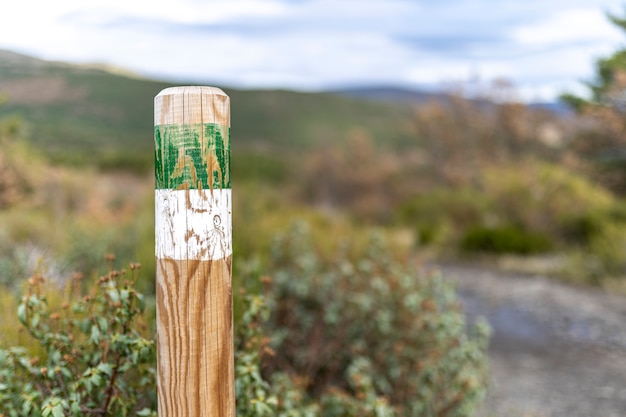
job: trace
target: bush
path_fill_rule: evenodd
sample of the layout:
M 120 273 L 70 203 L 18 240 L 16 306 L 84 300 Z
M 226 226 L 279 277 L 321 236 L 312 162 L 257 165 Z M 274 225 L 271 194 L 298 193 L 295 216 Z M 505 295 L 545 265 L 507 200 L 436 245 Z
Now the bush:
M 369 362 L 365 359 L 357 361 L 348 370 L 346 377 L 357 393 L 353 396 L 337 390 L 327 392 L 320 399 L 312 398 L 307 394 L 301 381 L 283 372 L 276 372 L 268 379 L 263 378 L 261 370 L 262 356 L 271 356 L 275 354 L 268 345 L 269 339 L 262 329 L 262 324 L 268 319 L 270 311 L 263 296 L 252 294 L 244 297 L 245 312 L 237 326 L 236 339 L 236 379 L 235 383 L 236 395 L 236 413 L 238 417 L 394 417 L 399 416 L 385 398 L 378 396 L 373 387 Z
M 436 188 L 412 198 L 403 203 L 397 211 L 396 218 L 399 223 L 410 225 L 415 229 L 418 242 L 422 245 L 445 244 L 448 239 L 454 240 L 454 236 L 450 236 L 455 230 L 461 230 L 471 224 L 481 224 L 493 209 L 490 199 L 479 191 L 469 188 L 452 189 Z
M 545 235 L 540 233 L 527 231 L 514 227 L 508 227 L 490 228 L 479 226 L 471 228 L 466 232 L 461 241 L 461 248 L 466 251 L 473 252 L 481 252 L 499 254 L 507 253 L 528 255 L 549 251 L 553 246 L 549 238 Z
M 494 166 L 486 169 L 481 179 L 480 190 L 493 200 L 493 215 L 498 225 L 517 225 L 525 230 L 542 231 L 557 238 L 567 237 L 572 219 L 593 216 L 597 213 L 608 211 L 616 202 L 615 197 L 607 190 L 601 186 L 591 182 L 581 175 L 558 166 L 531 160 L 505 166 Z
M 323 262 L 309 244 L 306 227 L 300 225 L 278 240 L 274 248 L 270 297 L 272 312 L 268 325 L 268 334 L 272 337 L 271 346 L 278 353 L 267 360 L 267 372 L 289 372 L 303 384 L 309 394 L 320 399 L 323 415 L 354 415 L 333 413 L 336 394 L 329 401 L 326 396 L 331 391 L 351 398 L 365 398 L 361 386 L 369 387 L 371 396 L 385 398 L 401 416 L 468 416 L 474 410 L 485 392 L 486 378 L 486 349 L 488 328 L 481 324 L 472 328 L 470 334 L 453 289 L 436 274 L 419 273 L 395 262 L 387 251 L 385 242 L 378 236 L 373 236 L 364 254 L 356 257 L 348 257 L 349 247 L 329 261 Z
M 81 276 L 76 274 L 69 283 L 66 302 L 57 308 L 48 305 L 43 276 L 37 275 L 29 279 L 27 291 L 18 307 L 18 318 L 26 330 L 38 343 L 42 355 L 36 356 L 24 348 L 16 347 L 0 350 L 0 414 L 7 416 L 59 417 L 64 416 L 102 416 L 157 415 L 151 410 L 155 400 L 155 343 L 144 335 L 146 329 L 140 319 L 145 307 L 144 298 L 134 288 L 136 265 L 131 265 L 131 272 L 112 270 L 98 279 L 97 283 L 85 296 L 81 291 Z
M 581 174 L 556 165 L 531 159 L 523 159 L 506 164 L 490 164 L 483 168 L 473 183 L 447 188 L 434 188 L 404 202 L 396 212 L 396 223 L 412 229 L 419 243 L 433 247 L 424 254 L 451 257 L 472 255 L 476 253 L 526 255 L 550 253 L 555 261 L 545 272 L 565 280 L 595 285 L 602 284 L 606 279 L 623 281 L 626 273 L 626 203 L 601 185 L 592 182 Z
M 249 294 L 237 297 L 241 310 L 235 331 L 235 383 L 238 417 L 337 417 L 468 416 L 485 393 L 487 328 L 480 324 L 468 336 L 465 322 L 452 288 L 438 277 L 414 273 L 391 259 L 382 240 L 374 237 L 363 255 L 348 255 L 350 248 L 335 258 L 324 262 L 309 245 L 305 230 L 298 227 L 278 240 L 268 266 L 276 280 L 263 277 L 266 295 Z M 141 316 L 144 310 L 144 297 L 135 288 L 138 265 L 132 263 L 129 272 L 111 269 L 95 282 L 84 282 L 79 274 L 69 280 L 65 300 L 47 296 L 42 275 L 31 277 L 18 308 L 18 318 L 37 346 L 0 349 L 0 416 L 156 416 L 155 342 Z

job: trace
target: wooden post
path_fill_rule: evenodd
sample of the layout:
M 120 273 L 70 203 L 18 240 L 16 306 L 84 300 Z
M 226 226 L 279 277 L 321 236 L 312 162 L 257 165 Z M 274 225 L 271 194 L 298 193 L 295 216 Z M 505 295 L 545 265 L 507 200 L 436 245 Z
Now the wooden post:
M 216 87 L 176 87 L 163 90 L 155 98 L 155 214 L 156 256 L 158 411 L 159 417 L 235 417 L 232 291 L 232 229 L 230 169 L 230 98 Z

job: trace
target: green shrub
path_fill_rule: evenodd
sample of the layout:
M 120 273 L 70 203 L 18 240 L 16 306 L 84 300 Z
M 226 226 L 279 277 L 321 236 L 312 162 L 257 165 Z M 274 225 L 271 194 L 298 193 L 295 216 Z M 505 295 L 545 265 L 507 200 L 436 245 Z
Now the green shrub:
M 587 213 L 564 219 L 561 226 L 563 237 L 569 242 L 577 244 L 588 245 L 597 237 L 601 235 L 606 225 L 609 221 L 608 218 L 597 213 Z
M 335 395 L 332 400 L 324 399 L 328 392 L 334 390 L 350 398 L 359 398 L 364 395 L 354 383 L 366 384 L 375 398 L 384 398 L 403 416 L 466 416 L 471 414 L 484 394 L 486 382 L 486 360 L 487 327 L 481 324 L 467 333 L 467 326 L 452 287 L 438 276 L 415 271 L 394 261 L 388 252 L 384 241 L 378 236 L 373 236 L 363 255 L 350 257 L 348 247 L 333 259 L 324 262 L 310 245 L 306 227 L 298 226 L 276 242 L 270 269 L 273 282 L 269 298 L 273 311 L 268 326 L 268 333 L 272 338 L 271 346 L 278 354 L 268 360 L 268 372 L 288 371 L 303 381 L 308 393 L 320 399 L 324 415 L 357 415 L 350 412 L 333 414 Z
M 622 224 L 610 224 L 603 224 L 601 231 L 593 236 L 586 245 L 569 251 L 565 264 L 559 275 L 563 278 L 580 284 L 603 285 L 609 281 L 626 282 L 626 227 Z
M 500 227 L 492 228 L 477 226 L 469 229 L 464 235 L 460 244 L 463 250 L 471 252 L 481 252 L 497 254 L 509 253 L 526 255 L 540 253 L 549 251 L 553 246 L 548 236 L 537 232 L 526 231 L 516 227 Z
M 493 216 L 499 225 L 517 225 L 525 230 L 542 231 L 556 237 L 563 236 L 571 220 L 594 216 L 598 213 L 605 212 L 615 205 L 615 197 L 607 190 L 601 186 L 593 183 L 578 173 L 570 171 L 560 166 L 531 160 L 503 166 L 493 166 L 485 170 L 480 180 L 480 190 L 493 200 Z
M 145 306 L 143 296 L 134 289 L 136 265 L 131 265 L 131 272 L 112 270 L 102 276 L 88 293 L 83 295 L 80 275 L 75 275 L 69 284 L 65 303 L 60 306 L 50 306 L 43 285 L 43 276 L 37 275 L 29 279 L 27 290 L 18 307 L 18 318 L 32 338 L 36 340 L 42 354 L 35 356 L 24 348 L 16 347 L 0 350 L 0 414 L 8 416 L 58 417 L 62 416 L 141 415 L 157 415 L 151 411 L 155 400 L 155 343 L 139 329 L 144 325 L 140 318 Z
M 493 209 L 489 198 L 478 190 L 467 188 L 456 189 L 436 188 L 412 198 L 403 203 L 396 212 L 396 220 L 402 224 L 410 225 L 414 227 L 419 244 L 423 245 L 440 244 L 445 244 L 447 240 L 454 240 L 454 236 L 449 235 L 456 230 L 461 230 L 469 225 L 482 223 L 486 217 Z
M 146 326 L 141 317 L 145 307 L 144 296 L 136 291 L 135 286 L 139 264 L 131 264 L 129 273 L 112 269 L 95 282 L 84 283 L 81 275 L 75 274 L 70 281 L 63 297 L 58 295 L 58 289 L 49 287 L 41 275 L 31 277 L 18 308 L 18 318 L 24 329 L 37 344 L 0 349 L 0 417 L 89 416 L 156 416 L 155 342 L 153 338 L 145 336 L 150 326 Z M 260 322 L 267 317 L 267 308 L 261 295 L 245 296 L 245 310 L 236 330 L 236 371 L 237 409 L 239 416 L 277 416 L 276 412 L 286 407 L 278 405 L 276 390 L 281 394 L 289 385 L 284 382 L 275 388 L 262 379 L 260 372 L 260 354 L 263 341 L 267 339 L 261 332 Z M 284 416 L 307 416 L 295 410 Z M 303 398 L 294 387 L 290 397 Z M 8 297 L 7 293 L 1 292 L 3 299 Z M 307 407 L 298 402 L 298 406 Z
M 277 241 L 268 264 L 275 279 L 273 285 L 266 276 L 257 288 L 265 288 L 266 295 L 251 294 L 235 297 L 241 308 L 235 331 L 235 383 L 238 417 L 343 417 L 468 416 L 485 392 L 487 327 L 480 325 L 469 335 L 452 288 L 436 276 L 416 274 L 392 260 L 383 241 L 374 238 L 366 247 L 366 254 L 353 253 L 348 246 L 341 255 L 325 260 L 308 243 L 304 230 L 297 228 Z M 28 417 L 156 415 L 155 346 L 150 324 L 143 322 L 144 296 L 136 290 L 137 264 L 132 264 L 129 272 L 112 269 L 95 282 L 84 282 L 79 274 L 70 279 L 66 294 L 47 296 L 40 274 L 30 279 L 18 310 L 18 319 L 37 346 L 0 348 L 0 416 Z
M 377 394 L 373 382 L 371 364 L 366 358 L 359 358 L 347 369 L 346 379 L 354 390 L 353 395 L 337 389 L 327 391 L 318 399 L 307 394 L 303 380 L 283 372 L 276 372 L 268 379 L 264 378 L 261 371 L 262 357 L 276 355 L 268 345 L 270 340 L 263 330 L 262 325 L 269 317 L 270 311 L 264 297 L 253 294 L 244 296 L 245 312 L 237 325 L 236 342 L 236 379 L 235 384 L 237 417 L 399 417 L 395 409 L 388 403 L 387 399 Z

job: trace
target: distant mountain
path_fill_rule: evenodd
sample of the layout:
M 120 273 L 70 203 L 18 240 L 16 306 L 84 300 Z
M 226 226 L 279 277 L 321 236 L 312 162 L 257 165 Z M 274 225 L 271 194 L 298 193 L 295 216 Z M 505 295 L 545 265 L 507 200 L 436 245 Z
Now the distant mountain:
M 439 100 L 444 99 L 449 96 L 436 92 L 426 92 L 396 87 L 376 86 L 372 87 L 349 88 L 330 90 L 329 93 L 359 99 L 382 101 L 401 102 L 419 104 L 433 100 Z
M 572 108 L 564 102 L 560 101 L 552 101 L 550 102 L 538 102 L 530 103 L 529 106 L 533 108 L 548 110 L 559 116 L 570 116 L 574 114 L 574 112 Z
M 28 66 L 33 67 L 54 65 L 50 62 L 47 62 L 39 59 L 28 56 L 10 51 L 0 49 L 0 67 L 24 67 Z
M 451 97 L 450 95 L 442 92 L 428 92 L 399 87 L 387 86 L 377 86 L 369 87 L 358 87 L 330 90 L 329 93 L 357 99 L 374 101 L 404 103 L 413 104 L 423 104 L 430 101 L 434 101 L 447 102 Z M 570 115 L 572 111 L 566 104 L 560 101 L 550 101 L 546 102 L 533 102 L 528 104 L 528 107 L 548 110 L 560 116 Z M 484 104 L 484 100 L 478 100 Z

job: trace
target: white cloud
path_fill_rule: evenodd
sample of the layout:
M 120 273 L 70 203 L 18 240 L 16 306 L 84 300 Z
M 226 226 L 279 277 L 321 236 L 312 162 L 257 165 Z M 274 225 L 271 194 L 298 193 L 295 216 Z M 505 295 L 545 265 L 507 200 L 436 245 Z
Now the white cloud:
M 342 84 L 378 83 L 411 86 L 438 85 L 443 81 L 463 80 L 478 74 L 482 79 L 508 77 L 519 86 L 524 96 L 545 95 L 593 76 L 593 60 L 616 50 L 624 36 L 606 20 L 605 11 L 623 12 L 622 0 L 529 0 L 522 2 L 510 0 L 451 0 L 444 2 L 405 0 L 211 0 L 89 0 L 67 0 L 47 1 L 23 0 L 4 7 L 0 27 L 0 47 L 31 53 L 44 58 L 80 62 L 103 61 L 144 73 L 193 81 L 220 81 L 232 86 L 315 89 Z
M 615 43 L 621 40 L 621 34 L 618 29 L 608 24 L 606 16 L 600 9 L 579 9 L 565 10 L 546 19 L 518 27 L 513 33 L 513 38 L 522 45 L 539 45 L 539 46 L 568 43 L 572 44 L 596 42 L 611 42 Z
M 183 0 L 176 2 L 169 0 L 153 0 L 117 1 L 93 0 L 89 2 L 80 2 L 70 9 L 70 14 L 74 13 L 81 19 L 138 19 L 149 20 L 154 19 L 166 22 L 173 22 L 190 24 L 219 22 L 242 18 L 264 18 L 281 16 L 287 12 L 289 6 L 278 0 L 220 0 L 208 2 L 202 2 L 190 0 Z M 102 15 L 103 10 L 106 14 Z

